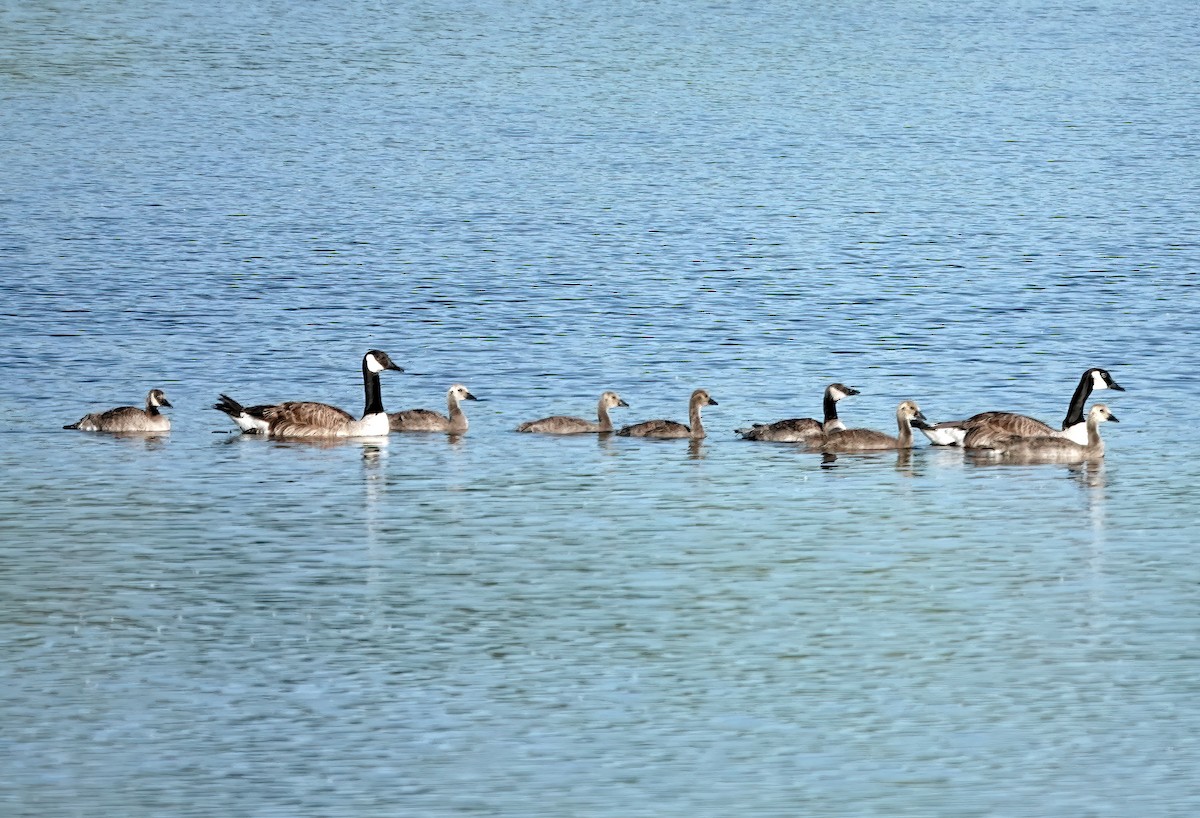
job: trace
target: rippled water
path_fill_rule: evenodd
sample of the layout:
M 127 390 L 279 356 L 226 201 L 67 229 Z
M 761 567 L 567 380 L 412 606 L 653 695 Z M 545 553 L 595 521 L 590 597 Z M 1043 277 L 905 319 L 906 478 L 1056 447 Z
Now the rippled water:
M 1200 809 L 1200 721 L 1196 403 L 1197 24 L 1191 4 L 891 3 L 510 3 L 189 4 L 73 3 L 0 6 L 0 357 L 5 369 L 0 436 L 0 813 L 6 815 L 1183 816 Z M 835 379 L 863 390 L 840 408 L 848 423 L 888 429 L 898 400 L 913 398 L 933 421 L 1000 407 L 1059 421 L 1080 371 L 1102 365 L 1129 391 L 1099 394 L 1117 413 L 1103 466 L 993 466 L 922 445 L 911 453 L 821 459 L 788 446 L 742 443 L 730 431 L 749 422 L 820 413 L 821 389 Z M 383 377 L 387 407 L 440 406 L 456 380 L 481 397 L 462 440 L 414 436 L 322 446 L 239 438 L 210 406 L 220 391 L 250 402 L 304 397 L 360 408 L 359 358 L 368 347 L 385 348 L 409 373 Z M 518 422 L 554 413 L 588 414 L 605 388 L 629 400 L 617 422 L 684 415 L 695 386 L 713 393 L 705 442 L 538 438 L 511 432 Z M 139 400 L 156 385 L 175 403 L 169 438 L 121 439 L 62 431 L 86 411 Z

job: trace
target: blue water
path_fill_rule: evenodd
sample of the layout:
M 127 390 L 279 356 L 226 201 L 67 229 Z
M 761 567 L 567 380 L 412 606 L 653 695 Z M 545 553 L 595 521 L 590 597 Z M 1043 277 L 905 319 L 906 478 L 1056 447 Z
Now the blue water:
M 1192 816 L 1200 807 L 1199 445 L 1194 434 L 1200 226 L 1197 19 L 1191 3 L 692 3 L 102 3 L 0 4 L 0 413 L 0 814 L 7 816 L 954 816 Z M 947 449 L 837 458 L 735 439 L 734 426 L 820 412 L 821 389 L 835 379 L 863 390 L 840 407 L 846 423 L 890 430 L 897 402 L 914 398 L 933 421 L 1010 408 L 1058 423 L 1081 371 L 1103 365 L 1128 391 L 1097 393 L 1122 421 L 1104 426 L 1106 460 L 1084 467 L 986 465 Z M 376 346 L 409 371 L 383 377 L 387 408 L 442 407 L 447 386 L 462 381 L 480 398 L 463 439 L 416 436 L 319 446 L 241 438 L 211 405 L 221 391 L 250 403 L 300 397 L 361 409 L 360 357 Z M 605 388 L 628 400 L 616 422 L 684 416 L 694 387 L 712 392 L 705 442 L 543 438 L 512 433 L 518 422 L 556 413 L 588 414 Z M 141 400 L 152 386 L 167 391 L 174 428 L 167 439 L 118 439 L 61 430 L 86 412 Z

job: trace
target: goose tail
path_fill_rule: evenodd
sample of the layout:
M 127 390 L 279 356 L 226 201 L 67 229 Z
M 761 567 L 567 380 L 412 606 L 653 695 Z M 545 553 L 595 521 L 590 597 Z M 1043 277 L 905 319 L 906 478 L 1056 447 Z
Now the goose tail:
M 245 409 L 242 405 L 232 398 L 224 394 L 220 394 L 220 401 L 212 406 L 212 408 L 222 412 L 233 418 L 236 418 L 244 413 Z

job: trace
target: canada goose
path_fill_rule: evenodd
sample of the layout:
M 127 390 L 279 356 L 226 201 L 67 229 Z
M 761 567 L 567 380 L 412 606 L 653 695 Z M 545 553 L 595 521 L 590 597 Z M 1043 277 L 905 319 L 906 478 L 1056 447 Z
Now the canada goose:
M 316 402 L 292 401 L 277 404 L 245 407 L 227 395 L 220 395 L 221 401 L 212 407 L 229 415 L 244 432 L 264 434 L 278 438 L 292 437 L 319 438 L 382 436 L 388 434 L 388 420 L 382 402 L 379 374 L 386 370 L 403 372 L 402 368 L 393 363 L 387 354 L 379 350 L 370 350 L 364 355 L 362 366 L 365 400 L 363 416 L 357 420 L 346 411 L 328 404 Z
M 562 435 L 588 433 L 610 433 L 614 429 L 608 413 L 609 408 L 628 407 L 628 405 L 616 392 L 606 391 L 600 397 L 597 407 L 598 422 L 594 423 L 582 418 L 567 416 L 553 416 L 524 423 L 518 426 L 516 431 L 525 432 Z
M 849 396 L 860 394 L 858 390 L 839 383 L 829 384 L 824 393 L 824 423 L 811 418 L 798 418 L 783 420 L 768 424 L 755 424 L 751 427 L 734 430 L 745 440 L 789 442 L 809 442 L 820 441 L 826 433 L 847 428 L 837 416 L 837 401 Z
M 1054 462 L 1072 462 L 1098 459 L 1104 457 L 1104 445 L 1099 432 L 1099 424 L 1106 421 L 1119 422 L 1106 405 L 1097 403 L 1089 412 L 1085 424 L 1087 443 L 1080 444 L 1061 435 L 1052 435 L 1029 437 L 1012 436 L 992 441 L 988 447 L 1007 460 L 1042 460 Z
M 1083 373 L 1073 394 L 1060 431 L 1031 417 L 1014 413 L 993 411 L 979 413 L 965 420 L 942 422 L 921 430 L 934 445 L 961 445 L 969 447 L 987 447 L 992 441 L 1011 436 L 1029 437 L 1048 436 L 1060 436 L 1080 444 L 1086 444 L 1087 436 L 1084 408 L 1092 391 L 1106 389 L 1125 391 L 1103 368 L 1092 368 Z
M 459 405 L 460 400 L 478 400 L 461 384 L 455 384 L 447 391 L 448 417 L 430 409 L 411 409 L 389 414 L 390 431 L 399 432 L 439 432 L 455 435 L 465 434 L 468 428 L 467 417 Z
M 871 429 L 856 429 L 836 430 L 826 435 L 819 445 L 820 450 L 828 453 L 900 449 L 907 449 L 912 447 L 912 425 L 920 428 L 926 424 L 926 419 L 915 402 L 906 399 L 898 405 L 896 416 L 899 434 L 895 437 Z
M 689 401 L 689 414 L 690 426 L 670 420 L 657 419 L 626 426 L 615 433 L 620 436 L 651 438 L 690 438 L 696 440 L 704 438 L 705 434 L 701 418 L 701 409 L 705 406 L 715 406 L 719 403 L 710 397 L 705 389 L 696 389 L 692 394 Z
M 170 419 L 159 412 L 159 407 L 173 407 L 162 390 L 155 388 L 148 392 L 144 409 L 133 406 L 123 406 L 96 413 L 87 414 L 75 423 L 64 426 L 63 429 L 77 429 L 85 431 L 124 432 L 165 432 L 170 430 Z

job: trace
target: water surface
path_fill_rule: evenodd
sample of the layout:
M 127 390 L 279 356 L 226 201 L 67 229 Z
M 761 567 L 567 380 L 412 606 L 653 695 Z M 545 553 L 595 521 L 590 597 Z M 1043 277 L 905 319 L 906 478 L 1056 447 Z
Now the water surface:
M 1087 816 L 1189 816 L 1200 806 L 1196 539 L 1200 449 L 1187 429 L 1196 397 L 1196 20 L 1191 5 L 993 3 L 983 8 L 924 3 L 374 3 L 109 6 L 85 1 L 0 9 L 0 258 L 3 262 L 0 525 L 0 811 L 7 815 Z M 821 389 L 836 379 L 864 392 L 840 406 L 847 423 L 889 429 L 897 402 L 915 398 L 932 420 L 1012 408 L 1058 423 L 1081 371 L 1103 365 L 1129 391 L 1097 394 L 1117 413 L 1102 466 L 991 466 L 942 449 L 838 458 L 736 440 L 734 426 L 820 412 Z M 377 346 L 409 371 L 383 378 L 388 408 L 439 407 L 454 381 L 481 397 L 462 440 L 417 436 L 326 446 L 240 438 L 210 405 L 221 391 L 250 403 L 300 397 L 360 408 L 359 360 Z M 713 393 L 705 442 L 517 436 L 516 423 L 553 413 L 588 414 L 605 388 L 627 398 L 617 422 L 684 416 L 692 388 Z M 176 404 L 166 439 L 120 439 L 61 431 L 85 412 L 140 400 L 155 385 Z

